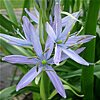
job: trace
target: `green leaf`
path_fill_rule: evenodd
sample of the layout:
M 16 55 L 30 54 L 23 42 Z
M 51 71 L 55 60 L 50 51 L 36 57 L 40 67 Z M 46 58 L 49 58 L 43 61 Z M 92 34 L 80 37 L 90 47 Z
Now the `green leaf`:
M 64 85 L 64 89 L 66 89 L 72 91 L 76 96 L 80 97 L 84 97 L 84 95 L 81 95 L 79 94 L 73 89 L 68 85 Z
M 8 54 L 17 54 L 15 55 L 19 54 L 22 55 L 20 54 L 27 56 L 31 55 L 27 52 L 28 51 L 24 49 L 24 48 L 13 45 L 10 45 L 9 42 L 8 44 L 6 40 L 0 37 L 0 44 L 3 49 L 3 52 L 6 52 Z
M 33 94 L 33 100 L 41 100 L 40 94 L 35 92 Z
M 33 86 L 28 86 L 24 88 L 16 92 L 17 91 L 13 91 L 12 95 L 13 94 L 15 96 L 19 95 L 23 93 L 30 92 L 34 92 L 39 93 L 40 91 L 39 92 L 39 87 Z
M 64 76 L 65 79 L 74 77 L 79 76 L 81 76 L 82 72 L 82 69 L 80 69 L 78 70 L 67 73 L 66 72 L 66 76 Z M 94 68 L 94 76 L 95 74 L 98 78 L 98 75 L 100 78 L 99 74 L 100 76 L 100 65 L 95 65 Z
M 67 90 L 65 89 L 69 90 L 75 94 L 75 95 L 79 97 L 83 97 L 85 95 L 82 95 L 78 94 L 75 90 L 68 85 L 63 85 L 65 90 Z M 48 99 L 52 99 L 57 93 L 57 91 L 55 89 L 51 94 Z
M 0 91 L 0 100 L 11 100 L 11 99 L 13 95 L 12 94 L 15 90 L 15 86 L 11 86 L 11 87 L 6 88 Z
M 100 60 L 99 59 L 96 63 L 96 64 L 100 64 Z
M 48 99 L 52 100 L 51 99 L 57 94 L 57 91 L 55 89 L 51 94 Z
M 13 23 L 13 22 L 9 20 L 1 14 L 0 15 L 0 25 L 4 28 L 13 33 L 14 31 L 14 27 L 15 29 L 20 28 L 18 26 Z
M 17 19 L 13 10 L 13 8 L 11 2 L 8 0 L 4 0 L 4 3 L 8 14 L 11 21 L 15 23 L 17 25 L 18 24 Z
M 65 11 L 69 12 L 70 6 L 70 0 L 64 0 L 62 1 L 64 6 L 64 11 Z
M 24 0 L 23 9 L 21 18 L 23 16 L 27 16 L 27 15 L 24 9 L 27 8 L 29 11 L 30 8 L 31 0 Z
M 93 76 L 94 72 L 94 65 L 89 65 L 91 66 L 86 67 L 88 66 L 83 66 L 82 69 L 82 73 L 81 84 L 82 92 L 84 95 L 84 99 L 82 100 L 93 100 L 94 98 L 94 88 L 93 90 L 94 86 L 94 74 Z M 90 0 L 88 13 L 87 16 L 85 26 L 85 34 L 88 35 L 86 34 L 91 35 L 95 35 L 96 37 L 96 28 L 99 11 L 100 5 L 100 0 Z M 85 45 L 86 48 L 84 53 L 84 57 L 88 62 L 92 62 L 92 64 L 95 60 L 95 46 L 96 48 L 95 43 L 95 39 L 86 44 Z M 91 23 L 92 21 L 92 25 Z
M 100 79 L 100 71 L 96 73 L 95 72 L 95 76 L 98 76 L 96 77 Z
M 95 65 L 95 69 L 94 74 L 96 77 L 100 79 L 100 65 Z
M 74 12 L 79 11 L 81 5 L 80 5 L 82 1 L 80 0 L 75 0 L 74 11 Z

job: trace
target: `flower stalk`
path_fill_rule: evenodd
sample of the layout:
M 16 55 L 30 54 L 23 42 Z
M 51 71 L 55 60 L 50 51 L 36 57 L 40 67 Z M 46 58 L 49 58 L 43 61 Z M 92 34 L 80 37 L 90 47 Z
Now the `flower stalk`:
M 41 80 L 40 85 L 40 91 L 41 99 L 43 100 L 47 100 L 48 98 L 49 88 L 48 84 L 49 86 L 48 82 L 49 84 L 49 80 L 45 72 L 42 72 Z

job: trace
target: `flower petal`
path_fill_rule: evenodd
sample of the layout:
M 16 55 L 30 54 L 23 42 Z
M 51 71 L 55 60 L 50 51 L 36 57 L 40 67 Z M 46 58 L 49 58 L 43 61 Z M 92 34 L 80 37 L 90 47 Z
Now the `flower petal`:
M 66 49 L 62 48 L 62 51 L 72 59 L 78 63 L 84 65 L 89 66 L 89 63 L 85 61 L 85 60 L 72 50 L 70 49 Z
M 35 51 L 38 56 L 41 57 L 42 53 L 42 48 L 40 43 L 38 31 L 35 30 L 34 26 L 30 23 L 28 19 L 27 20 L 28 24 L 26 23 L 27 28 L 26 32 L 27 31 L 28 36 L 27 36 L 29 40 L 30 40 L 33 45 Z M 26 28 L 25 26 L 24 28 Z M 28 32 L 28 30 L 29 30 L 29 31 Z
M 8 35 L 4 34 L 0 34 L 0 37 L 4 37 L 2 38 L 7 39 L 7 41 L 11 44 L 13 44 L 19 46 L 31 46 L 32 45 L 29 41 L 21 39 Z
M 47 33 L 50 37 L 53 42 L 55 42 L 56 38 L 57 38 L 55 33 L 53 29 L 49 23 L 47 21 L 46 23 L 46 31 Z
M 57 65 L 59 65 L 60 59 L 61 61 L 61 51 L 62 51 L 60 47 L 56 44 L 55 49 L 54 59 L 54 63 Z
M 10 63 L 17 64 L 37 64 L 38 63 L 38 59 L 34 58 L 31 58 L 31 59 L 28 57 L 20 55 L 8 55 L 10 56 L 6 56 L 1 59 L 4 61 L 6 61 Z
M 61 34 L 62 28 L 61 24 L 62 26 L 61 21 L 61 16 L 60 9 L 61 11 L 60 6 L 60 0 L 58 1 L 56 1 L 54 11 L 54 23 L 55 29 L 54 27 L 55 31 L 55 32 L 57 36 L 57 37 Z
M 62 97 L 66 98 L 66 95 L 63 85 L 58 76 L 54 70 L 51 66 L 46 66 L 45 71 L 46 69 L 46 72 L 50 79 L 52 83 L 57 91 Z
M 77 44 L 89 42 L 90 41 L 94 38 L 96 38 L 96 36 L 90 35 L 82 35 L 84 36 L 81 35 L 77 37 L 81 39 L 77 41 Z
M 69 56 L 68 56 L 63 52 L 62 51 L 61 57 L 61 61 L 65 60 L 69 58 Z M 80 54 L 83 50 L 84 52 L 85 47 L 82 47 L 74 51 L 78 54 Z
M 39 18 L 39 14 L 38 10 L 34 7 L 35 15 L 36 13 L 37 18 Z
M 54 43 L 53 42 L 49 36 L 48 36 L 45 46 L 45 52 L 46 50 L 48 51 L 44 54 L 46 58 L 46 59 L 50 59 L 48 58 L 50 57 L 53 50 Z
M 67 23 L 66 26 L 63 31 L 61 35 L 60 34 L 60 39 L 61 39 L 65 40 L 66 38 L 66 37 L 71 30 L 73 26 L 74 23 L 75 25 L 76 20 L 70 17 L 70 19 L 68 15 L 68 18 L 68 19 L 66 23 Z M 77 12 L 77 14 L 76 12 L 74 17 L 77 18 L 79 17 L 80 13 L 81 12 Z
M 63 51 L 61 54 L 61 58 L 60 62 L 65 60 L 69 58 L 69 56 L 67 56 Z M 85 47 L 82 47 L 78 49 L 75 51 L 78 55 L 79 54 L 83 51 L 84 51 Z M 54 57 L 53 57 L 48 60 L 48 64 L 54 64 L 54 59 L 53 61 Z
M 25 10 L 25 11 L 34 22 L 38 23 L 39 22 L 38 17 L 37 17 L 33 14 L 28 11 L 26 7 Z
M 33 35 L 31 36 L 31 40 L 35 51 L 37 55 L 37 56 L 41 57 L 41 56 L 43 52 L 42 51 L 41 42 L 40 44 L 39 34 L 37 33 L 38 31 L 37 32 L 32 24 L 30 24 L 30 28 L 31 32 Z
M 31 80 L 35 80 L 34 79 L 38 74 L 39 76 L 39 74 L 42 70 L 42 66 L 41 69 L 39 66 L 38 68 L 38 72 L 37 70 L 37 66 L 33 67 L 30 71 L 29 69 L 29 72 L 25 74 L 18 84 L 16 88 L 16 92 L 17 91 L 25 87 L 33 81 Z
M 48 60 L 48 64 L 54 64 L 54 57 L 53 57 Z
M 25 16 L 22 17 L 23 23 L 23 29 L 26 39 L 31 42 L 31 36 L 32 34 L 30 30 L 30 23 L 29 19 Z
M 69 21 L 73 19 L 69 16 L 65 16 L 67 17 L 62 18 L 62 27 L 66 26 L 66 25 L 71 22 Z M 76 12 L 72 13 L 72 17 L 73 16 L 76 18 L 78 18 L 79 14 L 79 12 Z
M 96 37 L 92 35 L 81 35 L 79 36 L 73 36 L 69 37 L 66 43 L 66 46 L 71 46 L 77 44 L 85 43 L 88 42 L 94 38 Z

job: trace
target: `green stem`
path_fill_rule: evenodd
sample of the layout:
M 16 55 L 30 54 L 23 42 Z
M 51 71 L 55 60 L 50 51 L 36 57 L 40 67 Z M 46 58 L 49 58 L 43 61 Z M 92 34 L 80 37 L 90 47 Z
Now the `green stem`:
M 94 66 L 92 65 L 88 66 L 90 67 L 83 66 L 82 71 L 82 91 L 84 95 L 84 100 L 93 100 L 93 90 L 94 76 L 93 77 L 94 70 Z M 89 34 L 96 35 L 96 26 L 98 15 L 100 5 L 98 4 L 100 4 L 100 0 L 90 0 L 89 8 L 87 17 L 85 27 L 85 34 Z M 86 60 L 90 62 L 94 62 L 95 56 L 95 40 L 92 40 L 92 41 L 88 43 L 85 45 L 87 48 L 85 51 L 84 58 L 86 58 Z
M 43 72 L 41 78 L 40 87 L 40 91 L 41 99 L 44 100 L 48 100 L 49 90 L 49 85 L 48 87 L 49 83 L 48 85 L 49 81 L 49 80 L 45 72 Z

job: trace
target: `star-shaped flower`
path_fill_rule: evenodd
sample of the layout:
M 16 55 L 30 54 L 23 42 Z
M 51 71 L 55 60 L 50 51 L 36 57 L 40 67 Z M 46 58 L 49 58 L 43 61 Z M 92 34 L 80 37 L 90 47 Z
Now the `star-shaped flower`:
M 95 36 L 89 35 L 84 35 L 76 36 L 78 35 L 73 35 L 69 37 L 69 33 L 71 30 L 73 26 L 73 25 L 76 21 L 77 20 L 73 19 L 70 17 L 69 16 L 64 18 L 63 20 L 61 19 L 60 10 L 60 2 L 57 1 L 55 5 L 54 12 L 54 22 L 52 26 L 47 22 L 46 25 L 46 30 L 48 34 L 51 39 L 55 44 L 55 50 L 54 59 L 54 63 L 57 65 L 59 65 L 59 63 L 61 60 L 61 56 L 62 52 L 66 55 L 68 56 L 75 61 L 80 64 L 87 65 L 87 66 L 90 64 L 81 57 L 73 50 L 71 49 L 71 45 L 72 46 L 88 42 L 92 39 L 96 37 Z M 63 21 L 67 23 L 63 31 L 62 30 L 63 25 L 62 23 Z M 77 18 L 79 17 L 79 12 L 75 13 L 74 17 Z
M 49 47 L 49 46 L 51 42 L 50 42 L 48 38 L 45 45 L 45 52 L 42 51 L 42 48 L 40 42 L 38 32 L 37 34 L 38 30 L 37 32 L 31 23 L 30 23 L 29 27 L 27 29 L 29 28 L 32 35 L 29 37 L 31 41 L 37 56 L 37 59 L 36 57 L 32 57 L 32 58 L 20 55 L 10 55 L 2 58 L 4 59 L 1 59 L 10 63 L 17 64 L 32 64 L 35 66 L 30 70 L 29 71 L 29 72 L 25 74 L 18 84 L 16 88 L 17 91 L 31 83 L 33 79 L 34 80 L 42 71 L 45 71 L 50 79 L 52 83 L 57 91 L 62 97 L 66 98 L 66 94 L 62 83 L 60 79 L 59 78 L 59 77 L 51 66 L 51 65 L 53 61 L 54 60 L 50 58 L 52 52 L 53 46 L 50 50 Z

